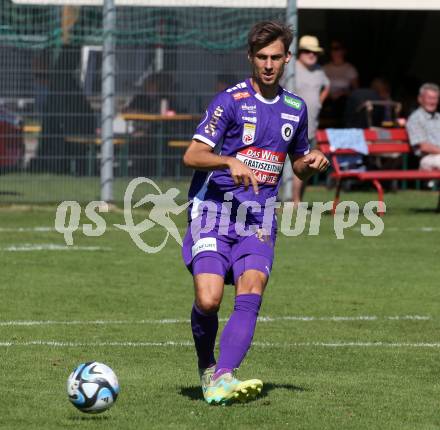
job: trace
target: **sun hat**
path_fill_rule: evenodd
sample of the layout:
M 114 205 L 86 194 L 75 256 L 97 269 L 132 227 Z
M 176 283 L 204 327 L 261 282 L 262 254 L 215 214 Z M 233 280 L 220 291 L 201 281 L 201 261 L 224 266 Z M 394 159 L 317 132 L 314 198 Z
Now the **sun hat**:
M 299 41 L 299 45 L 298 49 L 301 50 L 305 50 L 314 52 L 319 53 L 323 53 L 324 49 L 319 46 L 319 41 L 317 37 L 308 35 L 306 35 L 301 37 Z

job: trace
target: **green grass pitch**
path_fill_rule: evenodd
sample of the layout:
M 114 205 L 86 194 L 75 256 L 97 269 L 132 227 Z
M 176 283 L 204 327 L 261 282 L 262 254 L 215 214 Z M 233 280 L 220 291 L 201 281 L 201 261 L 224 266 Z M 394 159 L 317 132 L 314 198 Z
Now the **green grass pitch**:
M 407 191 L 386 195 L 388 210 L 384 219 L 385 229 L 381 236 L 370 238 L 361 236 L 360 223 L 346 231 L 344 240 L 336 240 L 330 215 L 323 216 L 320 234 L 316 236 L 302 235 L 291 238 L 279 236 L 273 273 L 265 295 L 260 315 L 265 318 L 258 323 L 253 346 L 239 371 L 239 377 L 260 377 L 265 384 L 262 396 L 251 403 L 226 407 L 210 407 L 201 399 L 190 327 L 188 320 L 193 296 L 191 279 L 181 261 L 179 245 L 171 239 L 159 254 L 145 254 L 137 248 L 126 233 L 112 228 L 100 237 L 85 237 L 80 231 L 74 234 L 76 250 L 46 249 L 64 244 L 62 235 L 53 230 L 55 207 L 0 207 L 0 428 L 11 429 L 223 429 L 436 429 L 440 427 L 440 216 L 432 211 L 436 203 L 436 193 Z M 91 360 L 101 361 L 112 367 L 119 377 L 121 392 L 115 407 L 101 415 L 90 416 L 77 411 L 66 397 L 66 378 L 78 363 Z M 232 309 L 233 289 L 227 286 L 221 311 L 222 325 Z M 309 201 L 331 200 L 331 193 L 310 188 L 306 194 Z M 363 202 L 376 197 L 373 193 L 344 193 L 343 198 Z M 151 243 L 161 243 L 163 231 L 157 227 L 144 234 Z M 120 212 L 105 214 L 108 225 L 124 222 Z M 183 230 L 185 223 L 183 216 L 174 219 Z M 138 212 L 136 216 L 140 222 L 148 213 Z

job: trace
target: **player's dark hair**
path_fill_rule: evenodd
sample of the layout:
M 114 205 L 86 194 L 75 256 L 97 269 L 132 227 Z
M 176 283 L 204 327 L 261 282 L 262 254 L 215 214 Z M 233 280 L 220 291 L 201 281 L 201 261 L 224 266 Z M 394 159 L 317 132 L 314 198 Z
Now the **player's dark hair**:
M 293 30 L 288 26 L 281 22 L 275 21 L 262 21 L 253 26 L 248 35 L 248 52 L 251 56 L 255 54 L 255 52 L 278 39 L 281 39 L 285 49 L 286 54 L 288 51 L 293 39 Z

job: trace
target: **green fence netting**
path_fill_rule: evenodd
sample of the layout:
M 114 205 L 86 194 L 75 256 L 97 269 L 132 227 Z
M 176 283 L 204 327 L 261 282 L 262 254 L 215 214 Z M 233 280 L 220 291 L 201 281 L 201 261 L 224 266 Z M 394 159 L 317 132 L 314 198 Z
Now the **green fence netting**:
M 167 46 L 192 45 L 214 50 L 228 50 L 244 47 L 250 26 L 258 21 L 268 19 L 285 19 L 285 9 L 265 8 L 185 8 L 117 7 L 117 22 L 115 32 L 116 43 L 125 46 L 148 45 L 160 45 Z M 47 48 L 62 44 L 62 6 L 39 6 L 17 5 L 8 0 L 0 0 L 0 40 L 2 45 L 21 47 Z M 80 6 L 77 11 L 78 16 L 70 31 L 69 44 L 102 44 L 102 7 Z

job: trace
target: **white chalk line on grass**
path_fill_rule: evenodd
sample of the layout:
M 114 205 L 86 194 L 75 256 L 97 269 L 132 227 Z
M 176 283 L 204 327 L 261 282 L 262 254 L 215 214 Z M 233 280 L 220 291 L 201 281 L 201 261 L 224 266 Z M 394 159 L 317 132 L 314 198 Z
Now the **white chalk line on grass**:
M 143 320 L 73 320 L 67 321 L 45 320 L 18 320 L 0 321 L 0 327 L 14 326 L 52 326 L 61 325 L 65 326 L 76 325 L 140 325 L 157 324 L 161 325 L 174 324 L 186 324 L 190 323 L 190 319 L 145 319 Z M 402 315 L 400 316 L 329 316 L 325 317 L 309 316 L 281 316 L 277 317 L 263 316 L 259 317 L 258 321 L 262 323 L 267 323 L 287 321 L 309 322 L 318 321 L 332 321 L 336 322 L 351 321 L 423 321 L 432 320 L 432 316 L 422 315 Z M 228 318 L 219 318 L 220 322 L 226 322 Z
M 59 233 L 54 227 L 44 226 L 37 227 L 0 227 L 0 233 L 53 233 L 51 232 Z M 110 224 L 106 226 L 105 231 L 121 232 L 121 229 L 115 227 Z M 179 227 L 176 229 L 180 232 L 186 232 L 187 228 L 185 227 Z M 164 228 L 158 225 L 156 225 L 151 228 L 154 229 L 161 229 Z M 80 226 L 77 231 L 78 233 L 82 233 L 82 227 Z
M 50 232 L 55 231 L 55 227 L 41 226 L 39 227 L 19 227 L 1 228 L 0 226 L 0 232 L 12 232 L 16 233 L 33 232 Z
M 42 340 L 35 340 L 31 341 L 0 341 L 0 347 L 28 347 L 37 346 L 60 347 L 132 347 L 136 348 L 149 347 L 193 347 L 193 342 L 187 341 L 143 342 L 133 342 L 128 341 L 120 342 L 73 342 Z M 270 348 L 303 347 L 345 348 L 440 348 L 440 343 L 436 342 L 431 343 L 425 342 L 414 343 L 404 342 L 295 342 L 291 343 L 263 342 L 252 342 L 254 347 Z
M 40 233 L 57 232 L 55 228 L 51 226 L 37 226 L 35 227 L 0 227 L 0 233 Z M 440 231 L 440 227 L 434 226 L 410 227 L 389 227 L 385 226 L 385 231 L 392 232 L 414 231 L 423 232 L 433 232 Z M 122 231 L 115 227 L 111 226 L 107 226 L 105 231 L 120 232 Z M 187 227 L 180 227 L 177 229 L 181 232 L 185 232 Z M 353 227 L 352 229 L 355 231 L 360 231 L 360 227 Z M 163 228 L 157 225 L 152 228 Z M 77 231 L 81 232 L 81 228 Z
M 108 251 L 113 249 L 109 247 L 91 246 L 72 246 L 53 244 L 31 244 L 27 243 L 25 244 L 17 245 L 13 245 L 1 248 L 0 247 L 0 251 L 11 252 L 19 252 L 42 251 Z

